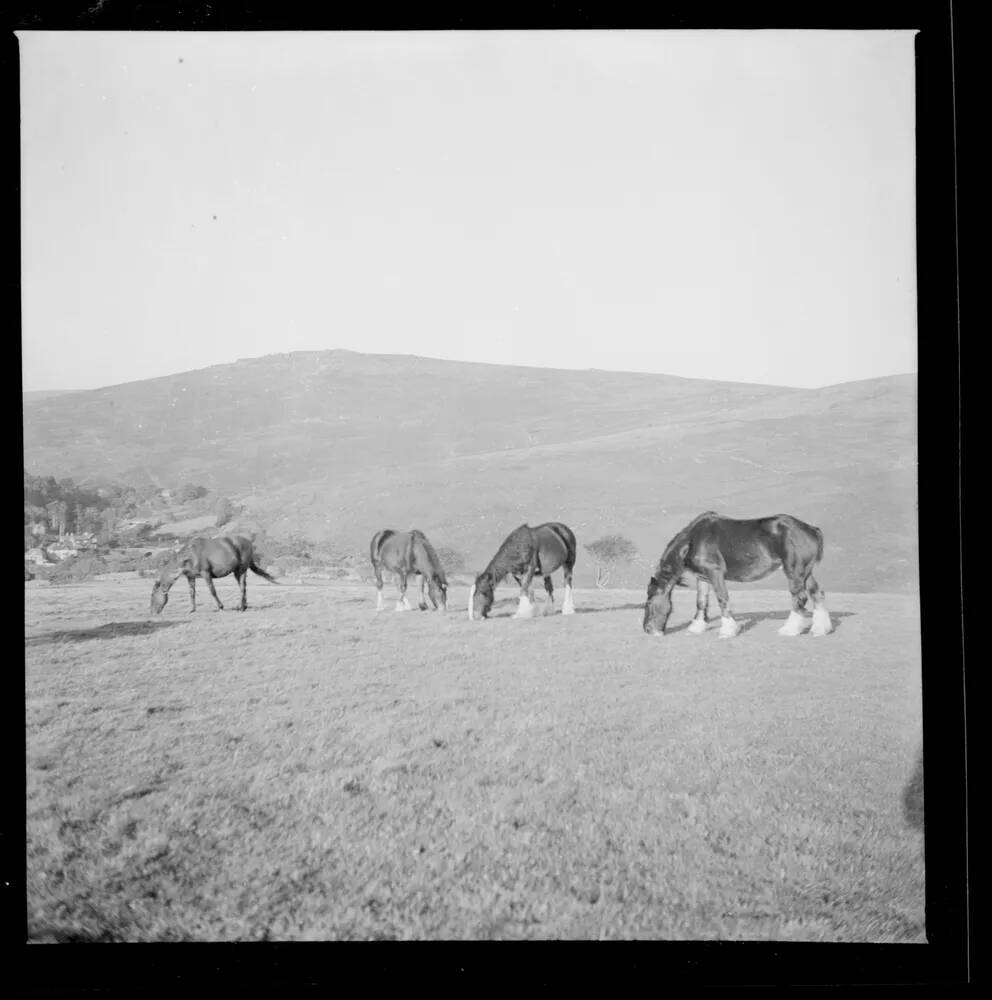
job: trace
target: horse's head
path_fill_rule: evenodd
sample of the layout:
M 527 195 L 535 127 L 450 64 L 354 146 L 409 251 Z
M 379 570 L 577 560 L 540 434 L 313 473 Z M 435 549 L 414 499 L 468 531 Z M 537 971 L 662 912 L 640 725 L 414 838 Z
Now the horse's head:
M 646 633 L 660 636 L 664 634 L 664 630 L 672 610 L 671 591 L 669 587 L 662 586 L 656 578 L 652 577 L 649 582 L 647 590 L 647 598 L 644 611 L 643 629 Z
M 470 619 L 482 619 L 486 618 L 493 604 L 495 584 L 490 574 L 482 573 L 476 579 L 470 592 L 468 613 Z
M 432 574 L 428 582 L 428 595 L 434 606 L 435 610 L 439 609 L 443 612 L 446 612 L 447 583 L 443 577 L 437 574 Z
M 162 611 L 168 600 L 168 591 L 163 585 L 162 580 L 157 580 L 154 585 L 151 593 L 150 610 L 150 614 L 157 614 Z

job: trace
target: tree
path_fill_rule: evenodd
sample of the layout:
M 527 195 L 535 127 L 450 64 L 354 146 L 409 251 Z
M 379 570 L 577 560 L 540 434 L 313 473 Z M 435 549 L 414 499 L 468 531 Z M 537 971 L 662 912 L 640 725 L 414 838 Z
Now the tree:
M 179 489 L 176 495 L 176 499 L 181 503 L 188 503 L 206 496 L 209 491 L 203 486 L 192 484 L 186 484 Z
M 60 539 L 64 534 L 67 526 L 68 506 L 66 502 L 62 500 L 53 500 L 46 504 L 45 508 L 48 513 L 49 523 L 52 529 L 58 532 Z
M 117 525 L 119 514 L 115 507 L 111 506 L 104 509 L 101 513 L 101 529 L 98 540 L 105 545 L 112 536 Z
M 100 531 L 102 520 L 100 510 L 92 506 L 89 506 L 77 509 L 76 518 L 76 528 L 78 532 L 96 534 Z
M 628 564 L 637 556 L 637 550 L 632 541 L 623 536 L 614 534 L 603 537 L 585 546 L 586 551 L 592 556 L 597 565 L 596 586 L 602 589 L 607 586 L 609 580 L 617 566 Z

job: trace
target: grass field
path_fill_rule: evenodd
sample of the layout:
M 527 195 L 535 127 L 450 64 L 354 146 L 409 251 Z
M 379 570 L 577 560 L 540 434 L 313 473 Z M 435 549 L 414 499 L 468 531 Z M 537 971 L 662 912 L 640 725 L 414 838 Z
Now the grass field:
M 734 640 L 687 634 L 695 595 L 677 591 L 672 635 L 654 640 L 640 631 L 644 591 L 576 591 L 577 615 L 512 621 L 513 588 L 502 587 L 492 621 L 468 622 L 465 588 L 453 588 L 449 614 L 375 612 L 375 589 L 341 584 L 276 587 L 251 578 L 248 612 L 216 611 L 201 586 L 198 613 L 190 616 L 185 585 L 176 588 L 161 618 L 147 617 L 150 581 L 97 582 L 63 587 L 26 587 L 27 867 L 29 937 L 33 941 L 618 938 L 924 942 L 924 870 L 918 770 L 922 729 L 918 600 L 906 595 L 829 594 L 836 631 L 826 638 L 777 636 L 789 608 L 785 589 L 731 592 L 744 632 Z M 217 586 L 230 610 L 236 605 L 230 579 Z

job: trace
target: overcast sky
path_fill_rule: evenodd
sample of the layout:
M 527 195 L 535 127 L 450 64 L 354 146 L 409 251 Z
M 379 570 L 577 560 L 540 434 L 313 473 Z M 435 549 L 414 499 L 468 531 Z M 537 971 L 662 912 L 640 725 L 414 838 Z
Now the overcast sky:
M 693 377 L 812 386 L 916 370 L 914 71 L 913 32 L 559 31 L 464 33 L 187 33 L 21 32 L 23 383 L 26 390 L 85 388 L 143 379 L 271 353 L 335 348 L 514 364 L 656 372 Z

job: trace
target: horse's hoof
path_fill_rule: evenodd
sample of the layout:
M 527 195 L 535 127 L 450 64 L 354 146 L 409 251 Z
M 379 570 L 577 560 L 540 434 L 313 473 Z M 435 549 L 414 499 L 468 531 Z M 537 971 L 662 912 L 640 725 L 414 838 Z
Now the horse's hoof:
M 707 628 L 707 622 L 704 620 L 694 619 L 688 626 L 687 631 L 692 634 L 697 635 L 704 633 Z
M 806 623 L 805 618 L 798 612 L 792 611 L 784 624 L 777 630 L 779 635 L 788 636 L 798 636 L 804 630 Z
M 813 627 L 810 634 L 817 636 L 822 636 L 830 633 L 834 629 L 828 613 L 823 610 L 814 611 L 813 618 Z
M 732 622 L 729 624 L 725 623 L 720 629 L 719 636 L 721 639 L 732 638 L 738 635 L 741 630 L 741 626 L 737 622 Z

